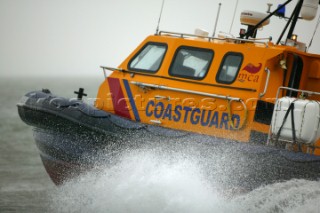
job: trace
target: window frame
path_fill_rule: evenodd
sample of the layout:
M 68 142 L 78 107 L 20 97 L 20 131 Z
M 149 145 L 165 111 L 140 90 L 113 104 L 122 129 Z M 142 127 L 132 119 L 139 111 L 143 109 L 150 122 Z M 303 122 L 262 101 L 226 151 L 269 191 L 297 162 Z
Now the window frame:
M 198 47 L 190 46 L 182 45 L 184 46 L 179 46 L 176 50 L 172 59 L 168 72 L 169 75 L 173 77 L 177 77 L 189 79 L 196 80 L 203 80 L 208 74 L 213 61 L 215 55 L 215 51 L 213 49 Z M 207 61 L 209 62 L 209 64 L 206 71 L 205 75 L 202 77 L 192 77 L 187 75 L 183 75 L 177 74 L 172 73 L 173 66 L 178 54 L 181 49 L 194 50 L 200 50 L 204 52 L 208 52 L 212 53 L 212 55 L 211 60 Z
M 154 74 L 158 72 L 160 69 L 163 63 L 165 57 L 168 50 L 168 45 L 167 43 L 159 42 L 148 42 L 144 44 L 139 50 L 129 61 L 127 66 L 128 68 L 128 70 L 139 72 Z M 162 60 L 160 61 L 159 68 L 157 70 L 153 71 L 154 70 L 140 69 L 131 67 L 131 64 L 138 56 L 148 45 L 156 45 L 165 47 L 165 52 L 163 54 Z
M 240 70 L 241 69 L 244 58 L 244 57 L 243 53 L 239 52 L 227 52 L 223 57 L 222 62 L 220 64 L 219 69 L 216 75 L 216 77 L 215 79 L 217 83 L 228 84 L 233 84 L 236 80 Z M 230 81 L 223 81 L 219 79 L 219 77 L 223 69 L 222 69 L 226 60 L 228 56 L 231 56 L 229 55 L 234 56 L 240 56 L 241 58 L 241 59 L 240 63 L 233 80 L 229 82 Z

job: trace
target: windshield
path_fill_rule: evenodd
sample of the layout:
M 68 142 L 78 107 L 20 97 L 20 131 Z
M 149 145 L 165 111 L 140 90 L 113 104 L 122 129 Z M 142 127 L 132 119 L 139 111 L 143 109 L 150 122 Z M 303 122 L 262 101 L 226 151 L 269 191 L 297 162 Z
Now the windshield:
M 175 57 L 172 64 L 170 68 L 170 75 L 174 76 L 183 77 L 187 78 L 200 79 L 204 78 L 208 70 L 210 65 L 213 58 L 213 51 L 208 49 L 204 49 L 189 47 L 180 47 L 176 53 Z
M 129 64 L 129 69 L 140 71 L 156 72 L 160 67 L 164 57 L 167 47 L 165 44 L 153 43 L 149 43 L 142 48 L 137 55 L 135 55 Z

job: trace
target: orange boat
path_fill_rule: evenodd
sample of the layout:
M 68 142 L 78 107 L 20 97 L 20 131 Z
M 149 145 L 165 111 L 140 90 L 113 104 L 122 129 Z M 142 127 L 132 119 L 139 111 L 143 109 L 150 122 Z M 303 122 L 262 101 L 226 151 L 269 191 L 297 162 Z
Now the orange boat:
M 297 35 L 293 34 L 299 15 L 308 20 L 314 18 L 319 2 L 312 0 L 299 0 L 277 43 L 272 42 L 271 38 L 263 39 L 257 38 L 257 29 L 268 24 L 271 16 L 285 16 L 281 12 L 289 0 L 272 12 L 265 14 L 252 11 L 241 12 L 241 23 L 248 26 L 247 30 L 242 29 L 238 38 L 224 34 L 217 37 L 208 36 L 207 32 L 197 29 L 195 34 L 190 34 L 160 31 L 148 37 L 116 68 L 102 66 L 106 77 L 99 89 L 95 106 L 90 106 L 81 100 L 84 91 L 79 91 L 78 100 L 69 100 L 54 96 L 47 90 L 28 93 L 18 105 L 20 116 L 27 123 L 35 127 L 34 134 L 45 166 L 53 181 L 58 184 L 69 177 L 91 168 L 96 162 L 101 161 L 101 149 L 113 154 L 119 147 L 136 146 L 140 147 L 143 142 L 158 139 L 162 142 L 167 141 L 173 144 L 182 143 L 188 138 L 206 145 L 206 149 L 212 145 L 232 148 L 236 154 L 250 153 L 248 159 L 236 166 L 240 169 L 245 169 L 247 164 L 257 164 L 262 169 L 259 173 L 255 171 L 248 175 L 248 186 L 254 182 L 262 183 L 293 178 L 318 178 L 320 174 L 320 55 L 307 53 L 305 44 L 297 40 Z M 287 37 L 282 43 L 282 39 L 291 23 Z M 113 71 L 110 75 L 106 75 L 106 70 Z

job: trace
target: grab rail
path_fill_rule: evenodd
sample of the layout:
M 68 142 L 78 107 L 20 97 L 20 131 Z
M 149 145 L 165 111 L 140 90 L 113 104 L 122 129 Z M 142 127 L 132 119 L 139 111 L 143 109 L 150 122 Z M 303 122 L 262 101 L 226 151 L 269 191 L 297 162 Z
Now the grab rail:
M 203 36 L 193 34 L 181 33 L 165 31 L 160 31 L 158 35 L 167 34 L 168 34 L 182 38 L 189 37 L 199 38 L 208 39 L 208 41 L 215 40 L 220 40 L 222 41 L 229 40 L 242 42 L 257 43 L 263 44 L 267 46 L 265 47 L 268 47 L 268 41 L 272 41 L 271 40 L 270 36 L 269 38 L 254 39 L 250 39 L 234 38 L 230 37 L 226 38 L 219 38 L 215 37 Z M 266 42 L 260 41 L 257 40 L 267 40 Z
M 191 90 L 182 89 L 178 88 L 164 86 L 160 85 L 144 83 L 132 81 L 130 83 L 132 84 L 143 88 L 144 87 L 154 88 L 156 89 L 173 91 L 187 93 L 197 95 L 201 95 L 216 98 L 233 101 L 237 101 L 240 102 L 241 100 L 240 98 L 227 96 L 215 94 L 208 93 L 195 91 Z
M 305 93 L 309 95 L 319 95 L 320 97 L 320 92 L 317 92 L 305 90 L 296 89 L 288 87 L 279 87 L 276 95 L 276 100 L 278 99 L 280 91 L 283 90 L 287 90 L 295 92 L 299 92 L 303 94 Z
M 267 76 L 265 84 L 264 91 L 263 92 L 259 94 L 260 99 L 261 98 L 266 94 L 269 82 L 270 76 L 270 70 L 267 68 L 265 68 L 266 73 L 267 71 Z
M 107 78 L 106 70 L 114 71 L 115 70 L 122 72 L 126 71 L 123 69 L 110 67 L 104 66 L 100 66 L 100 68 L 102 68 L 104 73 L 104 77 Z

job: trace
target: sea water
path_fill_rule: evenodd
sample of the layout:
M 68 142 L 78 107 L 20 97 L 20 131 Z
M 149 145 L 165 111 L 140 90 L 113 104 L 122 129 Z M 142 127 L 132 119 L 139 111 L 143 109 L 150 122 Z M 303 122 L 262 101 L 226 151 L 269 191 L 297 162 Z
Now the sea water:
M 91 171 L 58 187 L 51 182 L 42 164 L 32 136 L 32 128 L 23 123 L 18 117 L 16 104 L 23 95 L 28 91 L 48 88 L 54 93 L 61 96 L 76 97 L 72 92 L 83 86 L 88 96 L 94 98 L 99 85 L 103 79 L 97 78 L 58 79 L 54 78 L 21 78 L 17 79 L 7 78 L 0 78 L 0 201 L 0 212 L 140 212 L 257 212 L 320 212 L 320 181 L 315 181 L 296 179 L 264 186 L 251 191 L 233 191 L 225 190 L 215 182 L 207 176 L 208 172 L 198 159 L 186 153 L 178 153 L 172 157 L 172 153 L 158 152 L 151 149 L 128 150 L 122 154 L 120 160 L 113 165 L 107 165 L 101 169 Z

